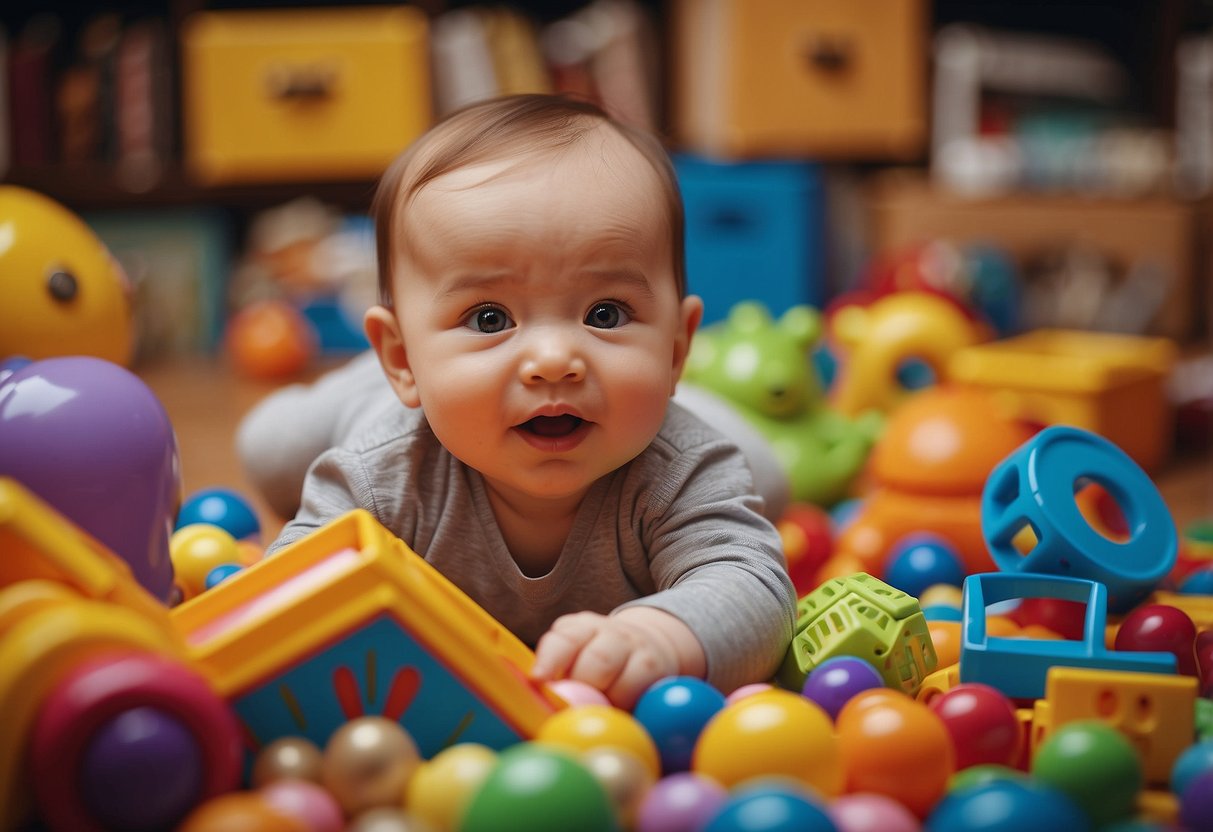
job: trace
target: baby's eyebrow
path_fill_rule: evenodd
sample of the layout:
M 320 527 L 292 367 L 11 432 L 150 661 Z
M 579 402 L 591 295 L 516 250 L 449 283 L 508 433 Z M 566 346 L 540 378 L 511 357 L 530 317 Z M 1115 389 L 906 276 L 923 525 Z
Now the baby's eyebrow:
M 481 291 L 521 283 L 522 279 L 518 276 L 505 273 L 470 273 L 457 276 L 444 286 L 439 294 L 442 298 L 458 295 L 471 291 Z
M 602 282 L 618 285 L 625 285 L 648 297 L 653 297 L 654 293 L 650 282 L 643 272 L 631 269 L 609 269 L 605 270 L 589 270 L 586 274 Z

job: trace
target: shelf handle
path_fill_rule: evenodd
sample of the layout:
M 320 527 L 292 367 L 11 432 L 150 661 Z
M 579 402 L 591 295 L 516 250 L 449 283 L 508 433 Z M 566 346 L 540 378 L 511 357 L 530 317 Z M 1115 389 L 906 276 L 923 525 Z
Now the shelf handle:
M 814 69 L 831 74 L 840 74 L 849 69 L 854 60 L 855 46 L 853 38 L 849 35 L 824 33 L 809 34 L 805 39 L 802 51 L 805 61 Z
M 338 75 L 337 67 L 327 61 L 307 64 L 297 64 L 275 63 L 268 67 L 264 76 L 266 93 L 272 99 L 282 102 L 307 101 L 318 101 L 331 98 L 335 94 Z

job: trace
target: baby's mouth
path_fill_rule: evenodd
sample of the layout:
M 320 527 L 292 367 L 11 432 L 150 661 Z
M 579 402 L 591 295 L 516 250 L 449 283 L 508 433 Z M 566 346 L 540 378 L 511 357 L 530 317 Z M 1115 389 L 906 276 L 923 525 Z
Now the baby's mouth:
M 580 418 L 567 413 L 559 416 L 537 416 L 519 425 L 520 429 L 538 436 L 548 438 L 558 438 L 570 435 L 578 429 L 585 421 Z

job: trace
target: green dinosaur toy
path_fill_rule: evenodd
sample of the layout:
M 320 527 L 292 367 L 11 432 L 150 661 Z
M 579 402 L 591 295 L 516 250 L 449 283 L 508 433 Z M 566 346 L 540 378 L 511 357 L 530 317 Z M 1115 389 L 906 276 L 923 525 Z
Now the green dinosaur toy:
M 809 354 L 824 332 L 820 315 L 814 308 L 803 305 L 790 308 L 776 322 L 761 303 L 747 301 L 733 306 L 727 319 L 697 332 L 685 369 L 685 381 L 707 390 L 726 400 L 767 439 L 789 478 L 792 499 L 827 507 L 849 496 L 850 486 L 861 470 L 884 421 L 878 412 L 865 413 L 853 420 L 830 408 Z

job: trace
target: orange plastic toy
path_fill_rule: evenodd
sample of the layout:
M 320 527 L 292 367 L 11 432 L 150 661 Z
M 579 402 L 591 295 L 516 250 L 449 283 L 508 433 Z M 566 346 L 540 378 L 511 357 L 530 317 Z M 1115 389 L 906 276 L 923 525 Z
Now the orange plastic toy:
M 874 487 L 854 518 L 837 539 L 834 559 L 878 577 L 883 576 L 887 554 L 902 536 L 929 530 L 952 543 L 968 573 L 996 570 L 983 538 L 980 520 L 980 496 L 990 470 L 1031 436 L 1030 428 L 1001 412 L 993 395 L 981 390 L 942 384 L 917 393 L 894 411 L 870 458 L 868 472 Z M 822 573 L 832 569 L 828 561 Z

